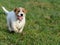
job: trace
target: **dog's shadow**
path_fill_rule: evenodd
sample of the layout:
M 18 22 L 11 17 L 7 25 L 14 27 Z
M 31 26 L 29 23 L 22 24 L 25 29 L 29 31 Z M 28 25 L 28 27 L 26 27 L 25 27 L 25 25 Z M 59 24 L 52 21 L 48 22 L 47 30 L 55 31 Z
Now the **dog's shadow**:
M 6 28 L 1 30 L 4 30 L 2 32 L 9 34 L 14 34 L 12 35 L 17 34 L 21 36 L 23 36 L 27 33 L 21 32 L 23 33 L 17 33 L 13 31 L 10 32 L 8 28 L 6 26 Z
M 10 34 L 14 34 L 14 31 L 10 32 L 8 29 L 2 29 L 3 31 L 2 32 Z

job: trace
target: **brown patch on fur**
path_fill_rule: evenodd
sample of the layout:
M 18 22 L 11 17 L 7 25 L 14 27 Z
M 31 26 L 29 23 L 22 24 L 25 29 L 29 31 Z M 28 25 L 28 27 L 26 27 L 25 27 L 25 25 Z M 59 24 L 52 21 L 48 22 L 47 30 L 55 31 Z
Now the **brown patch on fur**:
M 16 14 L 17 15 L 20 11 L 20 9 L 19 8 L 15 8 L 14 11 Z
M 22 11 L 22 13 L 23 11 L 26 15 L 27 11 L 25 8 L 15 8 L 14 11 L 16 15 L 20 12 L 21 9 Z
M 25 13 L 27 13 L 27 10 L 24 8 L 22 8 L 22 11 Z

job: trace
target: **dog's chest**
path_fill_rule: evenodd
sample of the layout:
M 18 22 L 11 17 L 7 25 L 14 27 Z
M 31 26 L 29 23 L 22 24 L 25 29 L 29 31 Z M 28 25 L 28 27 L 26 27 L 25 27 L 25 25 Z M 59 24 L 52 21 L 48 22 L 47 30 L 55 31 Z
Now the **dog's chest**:
M 17 20 L 15 23 L 15 25 L 17 28 L 21 28 L 23 25 L 24 27 L 25 21 L 21 21 Z

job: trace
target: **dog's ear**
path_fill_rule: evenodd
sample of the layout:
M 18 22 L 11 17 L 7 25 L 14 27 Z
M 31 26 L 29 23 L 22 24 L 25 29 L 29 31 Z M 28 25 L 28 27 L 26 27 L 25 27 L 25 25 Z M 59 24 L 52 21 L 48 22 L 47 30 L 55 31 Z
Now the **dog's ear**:
M 23 12 L 26 13 L 27 13 L 27 11 L 24 7 Z
M 25 13 L 27 13 L 28 12 L 25 8 Z
M 17 10 L 17 8 L 15 8 L 14 11 L 15 13 Z

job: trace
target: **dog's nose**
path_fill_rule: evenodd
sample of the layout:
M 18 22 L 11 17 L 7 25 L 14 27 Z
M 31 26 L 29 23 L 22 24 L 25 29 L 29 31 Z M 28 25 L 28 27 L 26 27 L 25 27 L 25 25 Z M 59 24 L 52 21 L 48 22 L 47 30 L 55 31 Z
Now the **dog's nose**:
M 23 16 L 23 14 L 20 15 Z

